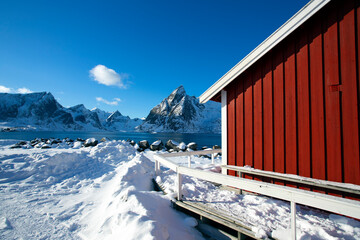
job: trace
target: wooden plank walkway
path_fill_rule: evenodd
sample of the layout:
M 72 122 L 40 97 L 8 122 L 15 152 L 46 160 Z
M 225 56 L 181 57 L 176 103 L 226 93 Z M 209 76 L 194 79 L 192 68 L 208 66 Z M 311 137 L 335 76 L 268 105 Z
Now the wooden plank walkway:
M 254 232 L 251 229 L 252 226 L 249 226 L 243 223 L 236 219 L 233 219 L 214 209 L 201 202 L 188 201 L 184 200 L 176 200 L 172 201 L 172 205 L 176 210 L 191 214 L 192 216 L 196 215 L 203 223 L 211 225 L 211 221 L 217 224 L 216 225 L 221 226 L 219 230 L 229 239 L 237 239 L 241 240 L 250 239 L 261 239 L 256 237 Z M 155 191 L 161 191 L 166 194 L 165 190 L 161 185 L 157 183 L 155 179 L 152 179 L 154 186 Z M 273 239 L 269 237 L 265 239 Z M 228 231 L 229 228 L 233 231 Z
M 200 220 L 206 219 L 206 224 L 210 220 L 225 227 L 225 228 L 229 228 L 233 230 L 237 233 L 237 236 L 233 236 L 237 239 L 262 239 L 256 237 L 254 232 L 251 230 L 251 226 L 246 225 L 243 223 L 235 219 L 231 219 L 223 214 L 211 208 L 200 202 L 184 201 L 174 201 L 173 205 L 175 209 L 180 210 L 186 209 L 186 210 L 199 216 Z M 269 236 L 267 239 L 271 239 Z

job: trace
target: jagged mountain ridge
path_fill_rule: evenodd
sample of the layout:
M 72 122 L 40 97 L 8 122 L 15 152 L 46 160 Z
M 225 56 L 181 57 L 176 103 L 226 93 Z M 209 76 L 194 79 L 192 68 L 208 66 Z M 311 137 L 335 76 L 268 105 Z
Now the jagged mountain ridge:
M 221 116 L 220 105 L 219 103 L 211 102 L 204 104 L 199 103 L 199 99 L 193 96 L 187 95 L 183 86 L 181 86 L 176 89 L 166 98 L 159 104 L 152 109 L 142 125 L 136 128 L 140 131 L 159 132 L 179 132 L 190 133 L 207 132 L 220 133 L 221 129 Z
M 180 86 L 159 104 L 152 109 L 145 120 L 124 116 L 118 111 L 110 113 L 97 108 L 89 110 L 82 104 L 67 108 L 58 103 L 51 93 L 47 92 L 43 92 L 26 94 L 16 94 L 0 93 L 0 125 L 21 128 L 27 130 L 49 130 L 54 131 L 58 130 L 65 131 L 123 131 L 132 132 L 136 131 L 143 132 L 176 132 L 189 133 L 210 132 L 219 133 L 221 129 L 220 103 L 210 102 L 201 105 L 196 97 L 187 95 L 183 86 Z
M 128 117 L 122 115 L 117 111 L 122 117 L 114 118 L 110 121 L 107 120 L 112 114 L 99 109 L 89 110 L 82 104 L 67 108 L 58 103 L 51 93 L 45 92 L 38 92 L 40 93 L 20 94 L 16 94 L 0 93 L 0 122 L 6 123 L 5 125 L 12 127 L 20 127 L 24 129 L 51 130 L 80 131 L 78 130 L 89 131 L 109 130 L 116 131 L 133 131 L 136 126 L 140 124 L 139 119 L 131 119 Z

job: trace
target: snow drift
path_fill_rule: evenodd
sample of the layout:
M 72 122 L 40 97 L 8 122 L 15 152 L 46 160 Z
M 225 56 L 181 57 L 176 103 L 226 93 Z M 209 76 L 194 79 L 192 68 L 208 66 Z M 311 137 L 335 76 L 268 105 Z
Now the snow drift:
M 148 239 L 202 239 L 202 235 L 186 223 L 186 216 L 173 210 L 170 206 L 170 198 L 152 190 L 153 163 L 143 155 L 138 153 L 130 144 L 120 141 L 114 141 L 101 143 L 94 147 L 74 149 L 65 144 L 59 144 L 58 148 L 46 149 L 33 148 L 29 149 L 8 149 L 15 142 L 1 140 L 0 148 L 0 238 L 5 239 Z

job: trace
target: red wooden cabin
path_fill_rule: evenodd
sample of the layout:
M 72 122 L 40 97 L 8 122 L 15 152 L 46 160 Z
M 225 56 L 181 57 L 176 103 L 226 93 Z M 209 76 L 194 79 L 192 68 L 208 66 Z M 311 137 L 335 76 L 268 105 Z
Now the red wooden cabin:
M 314 0 L 311 1 L 200 96 L 201 103 L 210 100 L 222 102 L 222 144 L 224 165 L 250 166 L 256 169 L 297 175 L 312 178 L 360 185 L 359 132 L 359 117 L 360 85 L 359 80 L 360 52 L 360 0 Z M 235 175 L 234 171 L 228 171 L 228 174 Z

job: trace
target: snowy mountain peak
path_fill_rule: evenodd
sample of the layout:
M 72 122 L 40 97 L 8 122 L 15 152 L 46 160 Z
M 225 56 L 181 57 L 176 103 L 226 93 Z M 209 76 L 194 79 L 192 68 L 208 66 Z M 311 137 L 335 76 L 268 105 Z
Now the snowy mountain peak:
M 98 112 L 106 112 L 96 107 L 93 108 L 89 111 Z
M 115 120 L 121 117 L 123 117 L 123 115 L 117 110 L 111 114 L 106 120 L 106 122 L 110 122 L 117 121 Z
M 179 102 L 186 96 L 186 92 L 183 86 L 181 85 L 173 91 L 167 98 L 167 101 L 169 105 L 173 105 L 178 103 Z
M 76 105 L 72 107 L 68 108 L 75 111 L 81 111 L 81 112 L 85 111 L 89 111 L 83 104 L 79 104 L 77 105 Z
M 182 85 L 177 88 L 166 98 L 159 104 L 152 109 L 142 125 L 138 127 L 138 130 L 143 131 L 168 132 L 220 132 L 220 104 L 216 103 L 212 103 L 200 104 L 198 99 L 196 97 L 187 95 L 183 86 Z
M 32 121 L 36 122 L 46 120 L 60 108 L 62 107 L 55 99 L 51 93 L 43 92 L 37 92 L 39 93 L 21 94 L 14 94 L 0 93 L 0 120 L 5 121 L 19 117 L 23 118 L 26 122 Z

